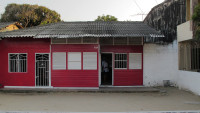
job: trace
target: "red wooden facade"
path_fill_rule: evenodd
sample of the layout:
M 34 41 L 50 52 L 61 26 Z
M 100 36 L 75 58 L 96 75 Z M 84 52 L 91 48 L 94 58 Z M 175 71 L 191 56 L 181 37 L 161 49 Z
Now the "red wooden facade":
M 83 45 L 73 44 L 75 45 L 57 44 L 52 44 L 51 47 L 51 52 L 67 52 L 65 53 L 72 52 L 81 52 L 81 61 L 82 67 L 81 65 L 81 70 L 68 70 L 66 67 L 66 70 L 53 70 L 53 68 L 51 68 L 52 70 L 51 76 L 52 78 L 52 86 L 55 87 L 98 87 L 98 62 L 97 65 L 97 70 L 83 70 L 83 52 L 96 52 L 98 53 L 98 45 L 93 44 Z M 67 64 L 68 61 L 66 59 L 66 64 Z M 98 56 L 98 54 L 96 55 Z M 66 56 L 67 58 L 67 55 Z
M 0 52 L 1 60 L 0 69 L 1 75 L 0 73 L 1 79 L 0 77 L 1 82 L 0 84 L 2 84 L 5 86 L 35 86 L 35 53 L 49 53 L 50 51 L 50 39 L 41 39 L 23 38 L 8 38 L 10 39 L 5 39 L 0 41 L 0 46 L 1 50 Z M 11 53 L 27 53 L 28 58 L 27 59 L 27 72 L 20 73 L 16 73 L 8 72 L 8 54 Z
M 0 41 L 0 49 L 1 47 L 0 56 L 1 56 L 0 63 L 1 61 L 0 68 L 0 84 L 7 86 L 30 86 L 35 87 L 35 53 L 51 53 L 51 75 L 50 73 L 51 81 L 51 86 L 54 87 L 99 87 L 100 83 L 99 84 L 100 75 L 99 71 L 101 71 L 99 67 L 99 54 L 100 56 L 99 49 L 101 52 L 124 53 L 142 53 L 143 57 L 143 45 L 137 46 L 101 46 L 101 48 L 99 44 L 51 44 L 49 39 L 43 39 L 23 38 L 7 38 L 9 39 L 4 39 Z M 82 56 L 82 66 L 81 70 L 68 70 L 66 67 L 66 70 L 53 70 L 52 65 L 52 52 L 66 52 L 66 54 L 69 52 L 81 52 L 82 55 L 84 51 L 85 52 L 97 52 L 97 70 L 83 70 L 83 54 Z M 130 86 L 143 85 L 143 66 L 142 64 L 142 69 L 138 69 L 134 70 L 127 67 L 127 69 L 114 69 L 113 78 L 113 86 Z M 10 73 L 8 70 L 8 53 L 27 53 L 27 72 L 21 73 Z M 143 64 L 143 59 L 141 63 Z M 67 59 L 66 62 L 67 65 Z
M 129 65 L 127 64 L 127 68 L 128 69 L 113 69 L 114 71 L 113 75 L 114 75 L 113 77 L 114 81 L 113 79 L 114 84 L 112 85 L 117 86 L 130 86 L 143 85 L 143 63 L 142 64 L 142 69 L 136 69 L 132 70 L 134 69 L 129 69 Z M 124 45 L 122 46 L 102 46 L 101 49 L 102 52 L 112 52 L 113 54 L 118 53 L 127 53 L 127 56 L 129 55 L 128 53 L 142 53 L 143 55 L 143 46 L 128 46 Z M 127 58 L 129 58 L 128 56 Z M 129 59 L 127 60 L 129 61 Z M 143 60 L 141 61 L 143 62 Z M 130 62 L 127 62 L 128 63 Z

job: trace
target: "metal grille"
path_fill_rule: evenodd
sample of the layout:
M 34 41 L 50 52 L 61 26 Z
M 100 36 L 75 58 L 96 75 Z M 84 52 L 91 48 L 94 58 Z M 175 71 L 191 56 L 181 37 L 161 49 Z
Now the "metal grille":
M 9 72 L 27 72 L 27 54 L 9 54 Z
M 116 53 L 115 56 L 115 69 L 126 69 L 127 67 L 127 54 L 125 53 Z
M 83 43 L 88 44 L 98 43 L 96 42 L 98 41 L 97 38 L 86 37 L 84 38 L 83 39 Z
M 68 38 L 67 41 L 68 44 L 78 44 L 82 43 L 82 38 Z
M 61 38 L 59 39 L 50 39 L 52 40 L 52 44 L 66 44 L 66 39 L 62 38 L 64 39 Z
M 36 86 L 49 86 L 49 54 L 36 54 Z
M 199 43 L 194 43 L 193 45 L 192 43 L 191 50 L 191 69 L 195 71 L 200 71 L 200 47 Z
M 100 41 L 100 45 L 113 45 L 113 38 L 101 38 L 99 39 Z
M 142 45 L 142 38 L 140 37 L 133 37 L 135 38 L 131 38 L 127 39 L 129 40 L 129 45 Z
M 179 43 L 179 69 L 181 70 L 196 71 L 200 71 L 200 43 L 198 42 L 193 42 L 187 41 L 189 42 L 183 42 Z
M 127 38 L 123 37 L 125 38 L 114 38 L 114 45 L 127 45 Z

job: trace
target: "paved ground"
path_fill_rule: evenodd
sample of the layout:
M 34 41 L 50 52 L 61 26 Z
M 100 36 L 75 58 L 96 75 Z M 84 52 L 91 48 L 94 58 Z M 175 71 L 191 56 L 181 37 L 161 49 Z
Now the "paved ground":
M 65 93 L 60 92 L 58 93 L 54 92 L 42 93 L 0 93 L 0 111 L 30 111 L 34 112 L 38 111 L 53 112 L 106 112 L 123 112 L 146 111 L 194 111 L 199 113 L 200 109 L 200 97 L 188 92 L 181 91 L 175 88 L 166 88 L 167 93 L 163 92 L 151 92 L 153 93 L 148 92 L 142 93 L 79 93 L 74 92 L 70 93 L 63 92 Z

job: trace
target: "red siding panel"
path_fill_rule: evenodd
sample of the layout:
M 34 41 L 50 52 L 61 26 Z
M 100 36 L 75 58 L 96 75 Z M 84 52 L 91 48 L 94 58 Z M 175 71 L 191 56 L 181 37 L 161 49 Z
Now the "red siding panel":
M 143 85 L 143 59 L 142 61 L 142 69 L 138 70 L 140 69 L 135 70 L 131 69 L 129 69 L 129 63 L 128 65 L 129 61 L 127 64 L 127 69 L 114 69 L 114 82 L 114 86 L 132 86 Z M 142 53 L 143 55 L 143 46 L 131 46 L 133 45 L 129 46 L 128 45 L 126 46 L 101 46 L 101 52 L 105 52 L 122 53 L 127 53 L 127 57 L 128 55 L 128 53 Z M 114 58 L 113 60 L 113 65 L 114 63 Z M 114 68 L 114 64 L 113 67 Z
M 53 70 L 52 68 L 51 78 L 52 76 L 52 86 L 55 87 L 98 87 L 98 59 L 97 62 L 97 70 L 83 70 L 83 53 L 82 54 L 82 69 L 80 70 L 71 70 L 65 69 L 67 70 Z M 89 52 L 97 52 L 97 60 L 98 58 L 98 44 L 88 44 L 82 45 L 74 44 L 68 45 L 60 44 L 58 45 L 51 45 L 51 51 L 54 52 Z M 66 62 L 69 62 L 67 60 L 68 53 L 66 56 Z M 65 67 L 68 68 L 68 65 Z M 65 63 L 67 64 L 69 63 Z
M 2 84 L 5 86 L 35 86 L 35 53 L 49 53 L 50 44 L 50 40 L 48 39 L 42 39 L 24 38 L 11 38 L 9 39 L 4 39 L 0 41 L 0 47 L 1 49 L 0 54 L 1 58 L 0 73 L 1 71 L 0 78 L 0 84 Z M 27 65 L 28 63 L 27 70 L 29 70 L 25 73 L 9 73 L 8 70 L 8 53 L 27 53 L 28 58 L 27 61 Z

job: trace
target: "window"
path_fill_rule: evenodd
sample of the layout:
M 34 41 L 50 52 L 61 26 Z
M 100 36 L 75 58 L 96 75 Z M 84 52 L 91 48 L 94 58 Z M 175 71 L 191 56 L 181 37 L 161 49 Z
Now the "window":
M 95 70 L 97 69 L 97 53 L 95 52 L 83 52 L 83 69 L 88 70 L 90 69 Z
M 113 45 L 113 43 L 114 39 L 110 37 L 106 38 L 108 37 L 102 37 L 104 38 L 99 38 L 99 41 L 100 45 Z
M 54 52 L 53 55 L 53 69 L 55 70 L 62 69 L 66 69 L 66 52 Z
M 179 45 L 179 68 L 180 70 L 184 70 L 191 71 L 200 72 L 200 43 L 195 41 L 187 41 L 183 42 L 180 42 Z
M 83 43 L 86 44 L 93 44 L 98 43 L 98 42 L 97 38 L 91 37 L 84 37 L 83 39 Z
M 130 45 L 142 45 L 143 41 L 141 37 L 134 37 L 132 38 L 128 38 L 129 42 L 128 40 L 129 44 Z
M 27 72 L 27 54 L 9 54 L 9 72 Z
M 116 54 L 115 55 L 115 69 L 126 69 L 127 67 L 127 54 L 125 53 L 118 53 Z
M 140 53 L 129 53 L 129 69 L 142 69 L 142 54 Z
M 127 45 L 127 38 L 125 37 L 121 37 L 117 38 L 114 38 L 114 45 Z
M 67 41 L 68 44 L 81 44 L 82 42 L 82 38 L 68 38 Z
M 81 68 L 81 52 L 69 52 L 68 55 L 68 69 L 73 69 L 80 70 Z
M 66 39 L 65 38 L 61 38 L 57 39 L 58 38 L 53 38 L 52 40 L 51 38 L 52 44 L 65 44 L 66 43 Z

